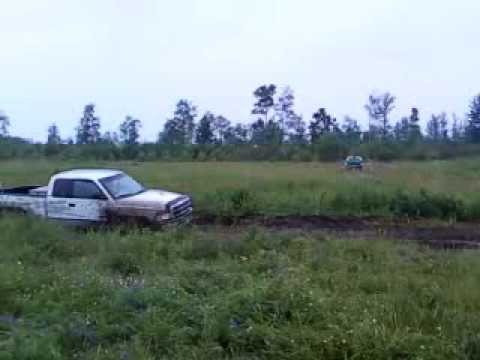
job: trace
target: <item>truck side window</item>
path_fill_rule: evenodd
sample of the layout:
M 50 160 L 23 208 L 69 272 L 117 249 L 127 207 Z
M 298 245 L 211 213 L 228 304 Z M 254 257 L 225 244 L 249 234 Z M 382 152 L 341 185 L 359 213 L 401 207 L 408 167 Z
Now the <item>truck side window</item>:
M 62 179 L 58 179 L 57 181 L 56 179 L 53 188 L 52 196 L 54 197 L 61 198 L 70 198 L 72 193 L 72 188 L 73 182 L 72 180 Z
M 72 198 L 87 199 L 107 200 L 102 191 L 98 187 L 94 182 L 87 180 L 74 180 L 73 185 Z

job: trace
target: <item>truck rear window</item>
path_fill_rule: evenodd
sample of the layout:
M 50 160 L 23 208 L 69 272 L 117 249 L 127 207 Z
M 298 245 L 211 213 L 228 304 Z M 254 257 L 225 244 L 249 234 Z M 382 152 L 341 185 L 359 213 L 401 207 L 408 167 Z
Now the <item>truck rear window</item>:
M 52 194 L 53 197 L 66 198 L 67 198 L 71 197 L 73 188 L 73 183 L 71 180 L 63 179 L 59 179 L 55 181 Z

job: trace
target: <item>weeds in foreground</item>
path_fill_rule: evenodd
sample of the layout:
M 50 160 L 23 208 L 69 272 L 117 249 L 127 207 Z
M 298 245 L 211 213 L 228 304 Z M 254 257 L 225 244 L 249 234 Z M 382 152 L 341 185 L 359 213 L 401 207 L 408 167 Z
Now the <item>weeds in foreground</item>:
M 0 221 L 0 359 L 180 359 L 187 358 L 364 359 L 478 359 L 480 349 L 480 291 L 477 287 L 480 269 L 476 253 L 433 252 L 427 249 L 394 242 L 334 240 L 293 235 L 271 235 L 255 229 L 243 234 L 224 234 L 184 229 L 165 233 L 139 230 L 128 232 L 96 232 L 78 233 L 27 218 L 3 217 Z

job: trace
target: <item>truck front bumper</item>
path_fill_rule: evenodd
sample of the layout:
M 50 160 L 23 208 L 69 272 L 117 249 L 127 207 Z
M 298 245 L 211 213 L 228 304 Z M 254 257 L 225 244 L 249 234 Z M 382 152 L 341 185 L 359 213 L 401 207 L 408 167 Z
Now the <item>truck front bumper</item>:
M 183 211 L 176 216 L 171 212 L 160 214 L 156 217 L 154 223 L 160 225 L 182 225 L 191 223 L 192 219 L 193 209 L 193 207 L 188 207 Z

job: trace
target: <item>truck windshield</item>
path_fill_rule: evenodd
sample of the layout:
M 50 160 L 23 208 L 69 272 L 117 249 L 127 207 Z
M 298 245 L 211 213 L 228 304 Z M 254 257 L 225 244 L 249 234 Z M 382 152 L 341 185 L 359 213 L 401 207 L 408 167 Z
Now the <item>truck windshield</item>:
M 114 199 L 118 199 L 127 197 L 139 194 L 145 191 L 144 187 L 132 178 L 125 174 L 121 174 L 102 179 L 100 181 L 102 184 Z

